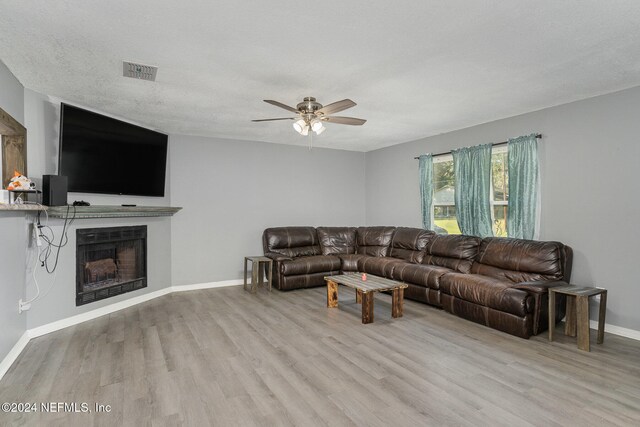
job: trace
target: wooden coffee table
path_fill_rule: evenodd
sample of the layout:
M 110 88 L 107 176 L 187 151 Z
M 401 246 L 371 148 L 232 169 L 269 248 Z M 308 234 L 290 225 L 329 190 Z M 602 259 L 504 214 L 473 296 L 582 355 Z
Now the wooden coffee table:
M 366 275 L 366 280 L 362 280 L 362 273 L 351 273 L 346 275 L 328 276 L 324 278 L 327 283 L 327 307 L 334 308 L 338 306 L 338 285 L 343 285 L 352 288 L 356 290 L 356 301 L 362 305 L 362 324 L 372 323 L 374 319 L 374 293 L 382 291 L 392 291 L 392 318 L 403 317 L 403 305 L 404 289 L 409 286 L 403 283 L 369 274 Z

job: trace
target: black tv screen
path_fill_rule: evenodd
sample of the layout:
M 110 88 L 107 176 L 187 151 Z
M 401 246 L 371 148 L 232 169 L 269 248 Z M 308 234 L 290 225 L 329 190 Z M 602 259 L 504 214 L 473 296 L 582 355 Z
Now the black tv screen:
M 131 195 L 164 197 L 167 148 L 167 135 L 66 104 L 61 103 L 61 114 L 59 162 L 58 174 L 68 176 L 68 192 L 76 192 Z

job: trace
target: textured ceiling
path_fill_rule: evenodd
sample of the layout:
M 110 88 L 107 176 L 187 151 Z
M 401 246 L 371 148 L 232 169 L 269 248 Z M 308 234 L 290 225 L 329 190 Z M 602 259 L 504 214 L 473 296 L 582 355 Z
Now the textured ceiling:
M 99 0 L 16 1 L 0 0 L 0 57 L 25 87 L 173 134 L 189 134 L 302 145 L 308 141 L 293 130 L 290 122 L 250 123 L 251 118 L 287 117 L 288 112 L 262 102 L 270 98 L 293 106 L 305 96 L 315 96 L 323 105 L 348 97 L 359 105 L 340 114 L 368 119 L 363 127 L 327 124 L 327 131 L 313 139 L 316 146 L 366 151 L 633 86 L 640 85 L 640 4 L 639 0 L 525 1 L 405 1 L 326 0 L 322 2 L 222 0 L 177 1 L 157 0 Z M 159 66 L 156 83 L 122 77 L 122 59 Z

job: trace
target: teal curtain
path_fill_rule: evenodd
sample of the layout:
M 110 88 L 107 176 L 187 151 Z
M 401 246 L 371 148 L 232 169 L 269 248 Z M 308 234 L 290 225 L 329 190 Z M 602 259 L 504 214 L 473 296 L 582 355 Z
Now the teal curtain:
M 536 227 L 538 189 L 539 173 L 538 166 L 537 139 L 535 134 L 508 140 L 508 172 L 509 176 L 508 187 L 509 194 L 508 203 L 507 232 L 509 237 L 528 239 L 534 239 Z
M 457 221 L 462 234 L 483 237 L 488 237 L 493 235 L 491 219 L 490 194 L 491 182 L 491 144 L 475 146 L 452 150 L 455 178 L 455 200 Z
M 433 229 L 432 224 L 432 213 L 433 191 L 433 158 L 431 154 L 419 156 L 419 169 L 420 189 L 422 220 L 422 227 L 429 230 Z

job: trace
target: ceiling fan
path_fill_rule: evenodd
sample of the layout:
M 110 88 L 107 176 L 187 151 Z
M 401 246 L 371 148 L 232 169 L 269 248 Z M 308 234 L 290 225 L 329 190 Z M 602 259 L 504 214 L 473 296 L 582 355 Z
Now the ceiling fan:
M 251 120 L 254 122 L 275 121 L 282 120 L 296 120 L 293 124 L 294 129 L 299 133 L 304 136 L 308 135 L 310 129 L 318 135 L 325 130 L 323 122 L 350 125 L 363 125 L 367 120 L 357 118 L 338 116 L 331 116 L 331 114 L 343 111 L 358 104 L 349 99 L 338 101 L 324 106 L 316 101 L 315 97 L 305 97 L 302 102 L 297 104 L 296 108 L 294 108 L 274 100 L 265 100 L 263 101 L 297 114 L 295 117 Z

